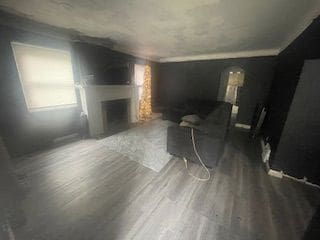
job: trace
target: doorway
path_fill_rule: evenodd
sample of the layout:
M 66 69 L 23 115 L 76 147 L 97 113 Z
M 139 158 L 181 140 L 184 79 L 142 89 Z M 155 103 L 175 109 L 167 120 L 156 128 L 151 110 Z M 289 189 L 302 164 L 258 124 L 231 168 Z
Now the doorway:
M 222 72 L 221 76 L 219 92 L 218 96 L 218 100 L 221 101 L 228 102 L 232 104 L 232 117 L 235 121 L 236 120 L 239 109 L 240 103 L 240 98 L 241 90 L 244 84 L 245 76 L 245 72 L 242 68 L 236 66 L 228 68 Z

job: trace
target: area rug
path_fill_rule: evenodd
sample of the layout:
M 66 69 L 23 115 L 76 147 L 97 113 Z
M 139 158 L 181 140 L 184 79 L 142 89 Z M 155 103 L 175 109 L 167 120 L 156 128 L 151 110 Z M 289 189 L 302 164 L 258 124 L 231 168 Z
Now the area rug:
M 130 129 L 111 136 L 105 138 L 100 140 L 106 147 L 121 154 L 127 156 L 131 160 L 135 161 L 157 172 L 161 171 L 162 168 L 168 163 L 172 156 L 166 152 L 167 132 L 167 127 L 173 124 L 173 123 L 169 121 L 165 121 L 160 119 L 155 119 L 137 126 Z

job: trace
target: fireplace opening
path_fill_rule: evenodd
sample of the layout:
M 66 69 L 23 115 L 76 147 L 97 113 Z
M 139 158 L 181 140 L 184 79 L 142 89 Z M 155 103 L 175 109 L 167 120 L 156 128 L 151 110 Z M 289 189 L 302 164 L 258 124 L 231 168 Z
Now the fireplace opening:
M 129 104 L 130 99 L 118 99 L 116 100 L 103 101 L 102 104 L 101 102 L 102 106 L 103 118 L 104 130 L 107 135 L 111 135 L 126 129 L 129 127 Z

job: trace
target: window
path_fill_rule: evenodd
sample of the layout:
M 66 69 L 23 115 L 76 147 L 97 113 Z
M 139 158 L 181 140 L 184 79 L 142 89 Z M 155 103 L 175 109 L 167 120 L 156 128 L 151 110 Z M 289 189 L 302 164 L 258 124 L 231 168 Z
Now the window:
M 73 75 L 70 52 L 66 51 L 35 46 L 12 42 L 12 46 L 17 67 L 25 99 L 27 106 L 30 111 L 35 111 L 60 107 L 76 106 L 77 102 L 75 92 Z

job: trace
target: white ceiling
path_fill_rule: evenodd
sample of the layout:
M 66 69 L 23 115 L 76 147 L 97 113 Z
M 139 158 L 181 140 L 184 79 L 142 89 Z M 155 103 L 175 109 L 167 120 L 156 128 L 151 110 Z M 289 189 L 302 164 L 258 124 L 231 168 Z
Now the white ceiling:
M 161 61 L 175 61 L 254 56 L 275 55 L 295 38 L 320 12 L 320 0 L 126 0 L 18 0 L 0 0 L 0 6 L 6 10 L 26 16 L 31 19 L 58 27 L 73 29 L 87 36 L 111 39 L 115 44 L 115 49 L 130 53 L 139 56 Z

